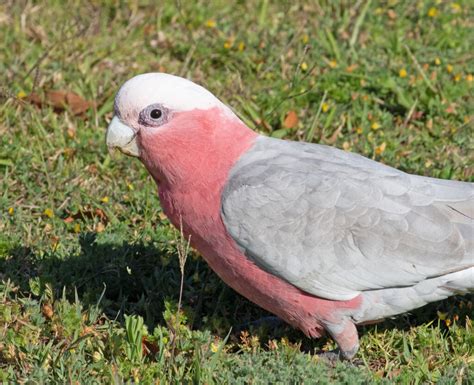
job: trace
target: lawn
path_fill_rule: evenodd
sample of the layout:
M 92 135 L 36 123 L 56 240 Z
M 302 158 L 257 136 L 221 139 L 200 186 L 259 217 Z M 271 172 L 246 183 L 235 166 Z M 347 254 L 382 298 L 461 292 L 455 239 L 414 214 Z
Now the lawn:
M 52 1 L 7 0 L 0 2 L 0 288 L 0 382 L 13 383 L 250 383 L 254 384 L 371 383 L 427 383 L 460 384 L 474 383 L 473 295 L 453 297 L 376 325 L 360 327 L 361 347 L 356 361 L 329 365 L 314 353 L 335 347 L 331 339 L 310 340 L 289 326 L 253 322 L 270 315 L 226 287 L 193 250 L 189 254 L 184 268 L 182 292 L 178 252 L 184 243 L 161 211 L 154 183 L 138 160 L 107 152 L 104 132 L 112 116 L 114 93 L 125 80 L 142 72 L 163 71 L 187 77 L 205 86 L 234 109 L 248 125 L 264 135 L 329 144 L 370 157 L 408 172 L 440 178 L 474 181 L 474 53 L 474 7 L 471 1 L 401 1 L 310 0 L 296 4 L 290 1 L 178 1 L 174 2 L 120 1 Z

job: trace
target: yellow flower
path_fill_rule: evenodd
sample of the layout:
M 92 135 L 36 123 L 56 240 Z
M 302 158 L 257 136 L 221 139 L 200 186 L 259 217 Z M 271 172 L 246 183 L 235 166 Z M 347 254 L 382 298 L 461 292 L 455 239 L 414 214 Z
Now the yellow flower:
M 447 313 L 441 312 L 442 311 L 437 311 L 438 318 L 441 320 L 445 320 L 447 316 Z
M 447 72 L 450 73 L 453 71 L 453 66 L 450 64 L 449 63 L 446 67 Z
M 130 191 L 133 191 L 134 189 L 134 188 L 133 184 L 129 183 L 128 182 L 127 186 Z
M 386 148 L 386 144 L 384 141 L 383 143 L 375 148 L 375 153 L 378 155 L 382 154 L 385 150 Z
M 101 352 L 97 351 L 95 351 L 92 356 L 92 358 L 94 362 L 98 362 L 102 360 L 103 358 L 103 354 Z
M 337 61 L 335 60 L 330 60 L 332 61 L 328 61 L 330 62 L 328 63 L 331 68 L 336 68 L 337 66 Z
M 301 64 L 301 68 L 304 72 L 305 71 L 308 69 L 308 66 L 306 62 L 302 62 Z
M 461 11 L 461 7 L 459 3 L 451 3 L 451 8 L 453 12 L 453 13 L 457 13 Z
M 109 201 L 109 197 L 108 196 L 104 196 L 101 200 L 101 202 L 106 203 L 110 202 Z
M 232 46 L 232 42 L 228 40 L 224 43 L 224 48 L 226 49 L 230 49 Z
M 309 40 L 309 36 L 306 34 L 305 33 L 302 37 L 302 42 L 305 44 L 307 44 Z
M 356 133 L 360 135 L 361 133 L 362 135 L 363 131 L 362 126 L 361 128 L 360 126 L 356 128 Z
M 400 68 L 399 75 L 401 78 L 405 78 L 407 76 L 407 72 L 403 67 L 401 70 Z
M 242 42 L 240 42 L 238 46 L 238 49 L 241 53 L 245 48 L 245 44 Z
M 205 22 L 205 26 L 209 28 L 215 28 L 216 26 L 216 21 L 212 19 L 210 19 Z
M 81 227 L 79 223 L 76 223 L 73 228 L 73 230 L 75 233 L 79 233 L 81 231 Z
M 450 319 L 446 319 L 445 322 L 445 323 L 448 328 L 451 324 L 451 320 Z
M 14 212 L 14 208 L 12 207 L 11 206 L 8 210 L 8 214 L 11 216 L 13 216 Z
M 454 81 L 457 82 L 458 82 L 462 79 L 462 75 L 460 74 L 456 74 L 454 77 Z
M 210 344 L 210 349 L 213 353 L 217 353 L 219 347 L 218 344 L 217 344 L 213 342 L 213 343 Z
M 43 214 L 49 218 L 53 218 L 54 217 L 54 213 L 52 209 L 48 208 L 46 208 L 43 213 Z
M 381 127 L 379 123 L 377 122 L 373 122 L 371 126 L 372 131 L 373 130 L 377 130 Z
M 428 11 L 427 15 L 430 17 L 434 18 L 435 17 L 438 15 L 438 9 L 434 8 L 436 7 L 431 7 Z
M 322 102 L 321 109 L 323 112 L 327 112 L 330 108 L 330 105 L 329 104 L 324 102 L 323 104 Z
M 466 74 L 466 80 L 470 83 L 472 83 L 474 80 L 474 76 L 472 74 L 468 74 L 467 76 Z
M 439 57 L 436 57 L 434 63 L 435 61 L 435 64 L 439 66 L 441 63 L 441 61 Z
M 27 96 L 25 92 L 23 91 L 19 91 L 17 94 L 17 98 L 22 99 L 26 97 Z

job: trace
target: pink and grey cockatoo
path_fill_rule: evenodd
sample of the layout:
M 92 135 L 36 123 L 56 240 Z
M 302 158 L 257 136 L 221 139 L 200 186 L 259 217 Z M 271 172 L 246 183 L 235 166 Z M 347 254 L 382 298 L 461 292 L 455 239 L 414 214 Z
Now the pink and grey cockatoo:
M 359 155 L 322 145 L 282 140 L 262 136 L 248 128 L 231 110 L 206 89 L 186 79 L 162 73 L 149 73 L 134 77 L 121 87 L 115 99 L 115 115 L 108 128 L 106 140 L 109 148 L 117 148 L 126 154 L 138 157 L 158 184 L 162 208 L 173 224 L 180 228 L 218 276 L 239 293 L 312 337 L 318 337 L 326 330 L 337 343 L 342 357 L 352 359 L 359 347 L 356 325 L 393 316 L 458 293 L 474 290 L 474 184 L 436 179 L 408 174 Z

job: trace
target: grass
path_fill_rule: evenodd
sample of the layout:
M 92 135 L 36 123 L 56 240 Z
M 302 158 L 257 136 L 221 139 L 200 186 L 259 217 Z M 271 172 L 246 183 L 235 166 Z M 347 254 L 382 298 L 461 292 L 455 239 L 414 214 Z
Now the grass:
M 112 115 L 113 97 L 121 83 L 135 74 L 159 70 L 193 78 L 231 105 L 250 127 L 266 135 L 326 143 L 365 155 L 411 173 L 473 182 L 473 11 L 471 1 L 309 1 L 300 3 L 259 1 L 237 2 L 166 2 L 159 5 L 145 2 L 6 1 L 0 5 L 0 176 L 0 381 L 23 383 L 241 383 L 424 383 L 465 384 L 474 382 L 473 296 L 454 297 L 377 325 L 361 327 L 360 363 L 329 366 L 310 353 L 335 346 L 330 339 L 310 340 L 288 326 L 239 327 L 268 314 L 232 291 L 220 281 L 195 252 L 190 252 L 181 278 L 178 251 L 185 249 L 161 211 L 154 184 L 137 160 L 108 154 L 104 142 L 105 128 Z M 94 105 L 84 113 L 74 116 L 72 106 L 29 103 L 31 92 L 41 95 L 52 90 L 73 92 Z M 177 311 L 183 277 L 182 309 Z

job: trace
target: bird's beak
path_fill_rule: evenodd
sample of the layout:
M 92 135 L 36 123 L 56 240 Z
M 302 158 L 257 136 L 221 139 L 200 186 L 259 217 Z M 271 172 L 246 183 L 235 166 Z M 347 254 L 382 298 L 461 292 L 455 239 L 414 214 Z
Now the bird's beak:
M 106 142 L 109 149 L 113 149 L 117 148 L 122 152 L 127 155 L 138 157 L 140 156 L 140 152 L 136 140 L 136 134 L 133 129 L 121 122 L 121 120 L 115 115 L 108 127 L 106 135 Z

